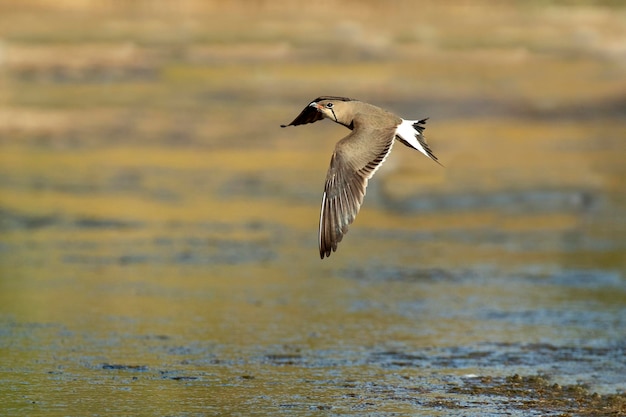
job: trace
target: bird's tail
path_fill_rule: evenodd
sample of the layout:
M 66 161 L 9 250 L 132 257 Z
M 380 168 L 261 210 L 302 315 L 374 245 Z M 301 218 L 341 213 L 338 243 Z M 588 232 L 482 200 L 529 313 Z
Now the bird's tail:
M 403 119 L 396 129 L 396 137 L 405 145 L 421 152 L 428 157 L 439 164 L 442 165 L 429 147 L 423 135 L 425 129 L 425 125 L 428 118 L 418 120 L 405 120 Z

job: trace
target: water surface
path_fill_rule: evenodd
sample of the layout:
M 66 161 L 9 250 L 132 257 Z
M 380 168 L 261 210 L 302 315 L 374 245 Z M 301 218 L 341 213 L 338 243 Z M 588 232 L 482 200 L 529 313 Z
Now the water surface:
M 317 9 L 306 16 L 287 9 L 281 12 L 258 6 L 260 19 L 227 8 L 219 13 L 198 6 L 197 15 L 118 6 L 86 10 L 33 6 L 9 11 L 1 18 L 6 52 L 0 140 L 0 409 L 3 415 L 430 415 L 620 415 L 625 413 L 626 365 L 626 230 L 624 106 L 624 57 L 609 47 L 623 32 L 623 9 L 594 8 L 593 20 L 576 8 L 498 9 L 500 42 L 479 26 L 453 24 L 442 16 L 457 16 L 459 9 L 427 8 L 432 26 L 407 33 L 377 16 L 375 5 L 347 23 Z M 400 144 L 371 182 L 363 209 L 335 254 L 321 262 L 316 247 L 319 202 L 333 143 L 348 131 L 328 122 L 281 130 L 311 99 L 320 94 L 345 94 L 378 103 L 406 117 L 430 117 L 426 135 L 445 169 Z M 482 22 L 482 9 L 468 8 L 458 22 Z M 310 38 L 321 22 L 332 27 L 322 37 Z M 404 10 L 378 11 L 388 18 Z M 536 31 L 523 30 L 532 17 Z M 58 21 L 73 30 L 59 32 Z

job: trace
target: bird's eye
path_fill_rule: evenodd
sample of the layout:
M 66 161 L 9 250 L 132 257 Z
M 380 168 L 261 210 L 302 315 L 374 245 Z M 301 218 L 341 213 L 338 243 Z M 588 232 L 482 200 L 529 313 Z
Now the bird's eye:
M 333 103 L 331 102 L 327 103 L 326 106 L 327 108 L 331 108 L 333 107 Z

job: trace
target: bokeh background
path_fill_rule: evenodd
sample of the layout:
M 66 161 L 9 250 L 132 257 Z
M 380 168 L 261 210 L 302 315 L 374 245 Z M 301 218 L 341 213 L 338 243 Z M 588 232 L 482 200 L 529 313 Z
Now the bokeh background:
M 1 403 L 7 415 L 45 414 L 116 415 L 141 411 L 151 415 L 278 414 L 306 415 L 323 409 L 335 414 L 428 415 L 528 413 L 518 402 L 473 397 L 463 390 L 467 375 L 489 375 L 493 379 L 541 373 L 561 384 L 581 382 L 607 396 L 623 389 L 626 318 L 626 9 L 621 1 L 221 1 L 25 1 L 0 1 L 0 357 Z M 348 131 L 327 121 L 280 130 L 318 95 L 342 95 L 371 102 L 407 118 L 430 117 L 425 135 L 444 168 L 399 144 L 371 182 L 363 209 L 335 254 L 321 262 L 316 248 L 319 202 L 333 145 Z

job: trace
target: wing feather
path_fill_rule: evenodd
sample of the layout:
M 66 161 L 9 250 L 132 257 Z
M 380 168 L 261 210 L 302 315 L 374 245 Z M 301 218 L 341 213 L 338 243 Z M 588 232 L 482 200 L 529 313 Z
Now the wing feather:
M 339 141 L 331 158 L 330 166 L 327 175 L 321 209 L 318 241 L 321 259 L 337 250 L 337 245 L 348 231 L 348 227 L 354 220 L 359 211 L 365 195 L 368 181 L 384 161 L 391 149 L 395 135 L 395 128 L 370 131 L 355 129 L 345 138 Z

